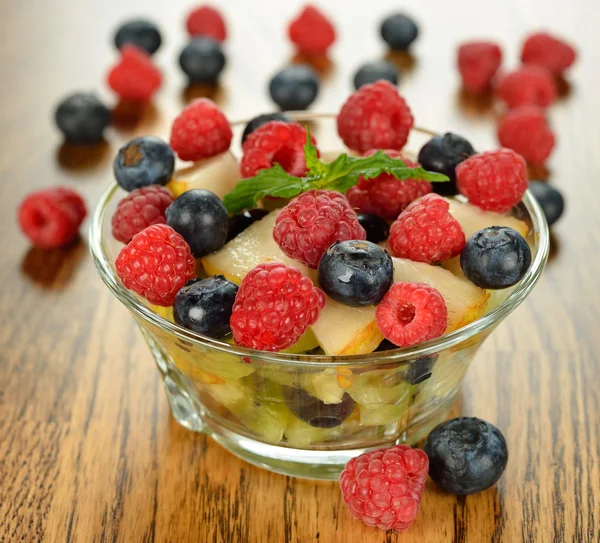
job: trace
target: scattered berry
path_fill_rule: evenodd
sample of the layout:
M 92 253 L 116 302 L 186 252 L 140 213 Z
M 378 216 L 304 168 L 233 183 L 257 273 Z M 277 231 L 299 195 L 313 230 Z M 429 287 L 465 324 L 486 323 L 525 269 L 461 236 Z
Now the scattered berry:
M 551 73 L 547 70 L 538 66 L 529 65 L 531 66 L 524 66 L 503 76 L 500 80 L 496 92 L 499 99 L 506 103 L 509 108 L 514 108 L 525 105 L 534 105 L 542 107 L 546 107 L 552 104 L 556 100 L 558 95 L 555 82 Z
M 210 37 L 220 43 L 226 40 L 227 34 L 226 26 L 223 18 L 219 12 L 214 7 L 206 6 L 200 6 L 190 12 L 186 20 L 186 27 L 189 35 L 193 37 L 200 36 Z
M 356 404 L 348 393 L 343 393 L 340 403 L 336 403 L 328 404 L 306 392 L 302 388 L 284 386 L 282 388 L 284 401 L 294 415 L 307 423 L 311 426 L 319 428 L 333 428 L 341 425 L 344 421 L 352 412 Z
M 296 197 L 279 212 L 273 232 L 273 237 L 281 249 L 286 255 L 299 261 L 311 268 L 316 269 L 325 251 L 336 241 L 355 240 L 365 240 L 366 232 L 359 223 L 355 212 L 341 193 L 325 190 L 311 190 Z
M 538 201 L 545 215 L 548 225 L 552 225 L 562 216 L 564 209 L 564 200 L 560 192 L 553 186 L 541 181 L 529 181 L 529 189 L 533 195 Z
M 142 102 L 149 101 L 160 86 L 162 82 L 162 77 L 160 72 L 153 64 L 149 55 L 143 50 L 133 45 L 123 45 L 121 48 L 121 57 L 118 64 L 111 69 L 108 75 L 108 84 L 123 100 L 140 101 Z
M 356 72 L 353 79 L 353 83 L 356 90 L 365 85 L 373 83 L 379 80 L 386 80 L 394 85 L 398 85 L 398 71 L 394 63 L 383 60 L 368 63 L 361 66 Z
M 335 28 L 328 18 L 318 9 L 308 4 L 301 12 L 291 23 L 288 29 L 289 38 L 295 45 L 300 52 L 309 55 L 325 55 L 330 46 L 334 43 L 336 36 Z
M 133 45 L 145 51 L 152 56 L 159 48 L 162 42 L 161 35 L 155 24 L 149 21 L 141 19 L 135 19 L 127 22 L 120 26 L 116 34 L 114 39 L 116 47 L 120 49 L 127 44 Z
M 366 239 L 371 242 L 376 244 L 385 241 L 389 235 L 389 225 L 384 219 L 377 215 L 370 213 L 358 213 L 357 216 L 359 223 L 365 230 L 366 234 Z
M 233 239 L 255 222 L 262 219 L 270 212 L 265 209 L 251 209 L 243 212 L 230 218 L 229 223 L 227 241 Z
M 439 337 L 443 334 L 447 326 L 447 307 L 444 299 L 438 290 L 424 283 L 396 282 L 390 288 L 380 304 L 376 307 L 376 321 L 379 329 L 386 339 L 399 347 L 410 346 Z
M 166 223 L 182 236 L 188 244 L 194 257 L 199 258 L 218 250 L 226 243 L 228 232 L 228 215 L 227 210 L 220 199 L 212 192 L 202 189 L 192 189 L 181 194 L 166 210 Z
M 352 515 L 370 526 L 375 526 L 384 530 L 405 530 L 410 527 L 416 517 L 427 477 L 429 464 L 427 456 L 422 450 L 412 448 L 406 445 L 396 445 L 389 448 L 370 451 L 350 460 L 340 475 L 340 485 L 344 501 L 347 505 Z
M 410 362 L 408 367 L 403 376 L 403 381 L 412 385 L 417 385 L 429 379 L 432 375 L 433 367 L 437 361 L 439 355 L 431 355 L 416 359 Z
M 496 73 L 501 64 L 502 58 L 502 52 L 499 46 L 495 43 L 487 41 L 475 41 L 461 44 L 458 50 L 458 57 L 457 61 L 462 80 L 463 86 L 467 91 L 474 93 L 480 93 L 490 88 L 492 79 Z
M 309 326 L 315 323 L 326 300 L 325 294 L 297 269 L 278 263 L 272 262 L 258 265 L 245 276 L 239 289 L 234 306 L 230 322 L 235 342 L 239 345 L 267 351 L 278 351 L 288 348 L 297 342 Z
M 460 192 L 468 198 L 471 204 L 478 206 L 485 210 L 501 213 L 506 213 L 520 201 L 528 185 L 526 165 L 522 156 L 509 149 L 502 148 L 494 151 L 489 151 L 475 155 L 460 163 L 456 169 L 457 186 Z
M 272 113 L 262 114 L 255 117 L 248 122 L 243 132 L 241 140 L 242 146 L 246 140 L 251 133 L 261 126 L 271 121 L 292 122 L 290 118 L 283 113 L 276 112 Z
M 174 170 L 175 158 L 173 151 L 167 143 L 153 136 L 143 136 L 130 141 L 120 149 L 114 160 L 113 167 L 114 174 L 118 183 L 124 190 L 129 191 L 153 184 L 165 185 L 170 180 Z
M 319 82 L 318 77 L 314 69 L 307 65 L 293 65 L 284 68 L 274 75 L 269 84 L 269 90 L 272 100 L 283 110 L 305 110 L 313 103 L 317 96 L 319 89 Z
M 419 32 L 418 26 L 413 19 L 403 14 L 398 13 L 387 17 L 383 21 L 380 28 L 380 33 L 383 39 L 392 50 L 407 50 L 412 43 L 416 40 Z
M 460 417 L 442 423 L 432 430 L 425 443 L 424 450 L 429 458 L 429 475 L 443 491 L 458 495 L 467 495 L 483 491 L 496 483 L 504 471 L 508 460 L 508 454 L 506 442 L 501 432 L 494 426 L 478 418 Z
M 169 226 L 162 224 L 156 224 L 145 229 L 134 236 L 130 243 L 122 248 L 116 260 L 115 266 L 119 277 L 125 287 L 133 291 L 153 304 L 161 306 L 171 306 L 177 293 L 194 275 L 195 262 L 188 245 L 182 237 Z
M 459 254 L 465 245 L 465 235 L 458 221 L 450 214 L 448 201 L 437 194 L 429 194 L 409 205 L 391 226 L 388 241 L 389 248 L 395 256 L 412 260 L 431 264 L 441 262 Z
M 338 133 L 344 142 L 350 149 L 363 153 L 372 149 L 391 149 L 400 150 L 405 145 L 414 122 L 410 109 L 398 92 L 397 88 L 388 81 L 379 81 L 371 84 L 365 85 L 351 95 L 343 105 L 337 118 Z
M 100 142 L 103 138 L 104 129 L 110 124 L 111 118 L 110 110 L 92 93 L 75 93 L 62 100 L 55 112 L 55 121 L 67 141 L 78 144 L 91 144 Z
M 196 161 L 218 155 L 229 148 L 232 137 L 232 131 L 229 121 L 217 106 L 210 100 L 206 98 L 200 98 L 191 102 L 174 121 L 171 130 L 170 144 L 180 159 L 187 161 Z
M 192 39 L 184 48 L 179 57 L 179 63 L 183 71 L 188 77 L 191 82 L 210 83 L 215 83 L 218 79 L 226 63 L 226 59 L 218 42 L 211 38 L 201 36 Z
M 150 185 L 133 190 L 119 202 L 112 218 L 112 234 L 115 239 L 126 244 L 130 242 L 133 236 L 153 224 L 166 224 L 165 210 L 173 201 L 173 197 L 170 191 L 159 185 Z
M 531 35 L 524 41 L 521 57 L 522 63 L 540 66 L 556 74 L 561 74 L 574 63 L 576 57 L 576 53 L 575 49 L 565 42 L 547 33 L 539 32 Z
M 32 192 L 20 204 L 18 212 L 18 219 L 22 231 L 34 245 L 43 248 L 56 248 L 66 246 L 75 240 L 78 234 L 78 230 L 87 213 L 84 201 L 75 191 L 65 187 L 56 187 Z
M 520 233 L 508 227 L 494 226 L 478 231 L 468 240 L 460 257 L 460 263 L 462 270 L 467 278 L 476 285 L 485 289 L 502 289 L 512 286 L 521 280 L 531 264 L 531 251 L 528 244 Z

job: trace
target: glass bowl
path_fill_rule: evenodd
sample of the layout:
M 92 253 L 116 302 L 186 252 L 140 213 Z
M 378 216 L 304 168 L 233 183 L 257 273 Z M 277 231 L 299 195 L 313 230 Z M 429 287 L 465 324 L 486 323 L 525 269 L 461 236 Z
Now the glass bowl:
M 263 468 L 291 476 L 320 479 L 336 479 L 348 460 L 370 449 L 401 443 L 415 444 L 446 417 L 453 404 L 468 366 L 480 345 L 496 326 L 524 300 L 539 279 L 547 259 L 549 244 L 548 228 L 540 208 L 528 191 L 513 213 L 530 226 L 528 241 L 532 249 L 532 264 L 523 279 L 512 288 L 492 293 L 485 314 L 477 320 L 447 335 L 414 347 L 350 356 L 334 356 L 262 352 L 240 347 L 199 335 L 175 324 L 166 318 L 168 311 L 155 309 L 120 283 L 113 264 L 122 245 L 112 238 L 110 220 L 117 203 L 126 194 L 113 182 L 103 195 L 95 211 L 90 230 L 90 248 L 100 276 L 112 292 L 132 313 L 151 350 L 163 380 L 173 416 L 179 424 L 191 430 L 206 433 L 228 450 L 247 461 Z M 337 134 L 335 116 L 299 113 L 291 116 L 311 129 L 324 157 L 343 151 L 344 147 Z M 414 155 L 433 134 L 426 130 L 414 128 L 404 151 Z M 240 136 L 246 123 L 234 124 L 233 155 L 240 156 Z

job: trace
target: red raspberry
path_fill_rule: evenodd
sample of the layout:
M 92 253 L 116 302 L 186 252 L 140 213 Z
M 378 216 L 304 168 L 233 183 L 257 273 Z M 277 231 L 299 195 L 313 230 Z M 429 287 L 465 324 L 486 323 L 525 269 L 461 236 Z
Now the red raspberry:
M 372 213 L 393 221 L 413 200 L 432 192 L 432 186 L 429 182 L 417 179 L 399 180 L 390 174 L 384 173 L 375 178 L 369 180 L 359 176 L 357 185 L 348 190 L 346 196 L 351 206 L 364 213 Z M 410 167 L 417 167 L 418 164 L 404 157 L 400 152 L 393 150 L 386 150 L 385 154 L 392 158 L 402 159 Z M 375 154 L 378 150 L 370 150 L 362 156 L 368 157 Z
M 555 139 L 553 133 L 548 124 L 542 109 L 534 106 L 522 106 L 508 112 L 500 121 L 497 132 L 499 141 L 501 145 L 517 152 L 530 163 L 534 165 L 542 165 L 549 156 L 555 144 Z
M 301 262 L 311 268 L 316 269 L 323 254 L 335 241 L 356 240 L 366 240 L 366 232 L 358 221 L 356 213 L 350 206 L 347 200 L 341 193 L 325 190 L 311 190 L 300 195 L 294 199 L 279 212 L 273 232 L 274 239 L 284 254 Z
M 497 44 L 487 41 L 475 41 L 461 44 L 458 50 L 458 67 L 461 75 L 463 86 L 467 91 L 474 93 L 479 93 L 489 88 L 492 79 L 500 66 L 502 59 L 502 53 L 501 49 Z
M 230 324 L 235 342 L 239 345 L 266 351 L 278 351 L 288 348 L 297 342 L 309 326 L 315 323 L 326 301 L 325 294 L 297 269 L 280 263 L 273 262 L 258 265 L 247 274 L 240 285 L 233 308 Z
M 177 293 L 186 283 L 190 279 L 194 277 L 195 262 L 188 245 L 180 234 L 165 224 L 156 224 L 147 228 L 135 235 L 128 245 L 122 248 L 116 260 L 115 265 L 118 275 L 125 287 L 146 298 L 150 303 L 161 306 L 171 306 Z
M 326 54 L 327 50 L 334 42 L 336 38 L 335 28 L 326 16 L 314 6 L 308 5 L 302 11 L 291 23 L 288 30 L 290 39 L 296 46 L 299 51 L 308 55 Z
M 77 236 L 79 227 L 87 214 L 84 201 L 77 193 L 67 187 L 55 187 L 30 193 L 22 202 L 18 211 L 18 218 L 21 229 L 34 245 L 44 248 L 57 248 L 70 244 Z
M 227 150 L 231 144 L 232 134 L 230 123 L 221 111 L 210 99 L 200 98 L 191 102 L 174 121 L 171 129 L 170 144 L 180 159 L 187 161 L 195 161 L 217 155 Z
M 343 105 L 337 118 L 338 133 L 346 145 L 351 149 L 362 153 L 372 149 L 391 149 L 400 150 L 405 145 L 414 120 L 409 107 L 394 85 L 388 81 L 381 80 L 371 84 L 364 85 L 352 94 Z
M 531 34 L 523 44 L 521 59 L 524 64 L 530 64 L 540 66 L 556 74 L 560 74 L 572 65 L 576 58 L 576 50 L 567 43 L 548 34 L 543 32 Z
M 118 64 L 111 69 L 108 75 L 108 84 L 122 99 L 134 101 L 149 101 L 157 89 L 161 86 L 162 78 L 160 71 L 153 65 L 150 55 L 138 47 L 129 44 L 123 46 L 120 50 L 121 56 Z
M 399 347 L 412 346 L 441 336 L 447 328 L 447 308 L 444 298 L 438 290 L 424 283 L 404 282 L 398 282 L 393 284 L 376 309 L 376 321 L 379 329 L 386 339 Z
M 302 177 L 307 171 L 304 155 L 304 146 L 306 142 L 306 129 L 298 124 L 279 121 L 270 121 L 253 131 L 247 138 L 243 145 L 243 156 L 241 162 L 241 173 L 243 178 L 253 177 L 258 171 L 272 167 L 277 162 L 285 171 L 294 176 Z M 311 137 L 312 143 L 316 145 L 315 139 Z
M 153 224 L 166 224 L 165 210 L 173 201 L 173 196 L 169 190 L 159 185 L 151 185 L 133 190 L 119 202 L 112 218 L 112 233 L 114 238 L 126 244 L 130 242 L 133 236 Z
M 524 66 L 503 76 L 500 81 L 496 90 L 498 98 L 506 103 L 509 108 L 513 108 L 524 105 L 534 105 L 546 107 L 552 104 L 557 98 L 557 92 L 556 85 L 551 73 L 545 69 L 537 66 Z
M 213 7 L 204 5 L 197 8 L 190 12 L 186 20 L 186 27 L 190 36 L 204 36 L 212 38 L 221 43 L 226 40 L 227 34 L 226 26 L 222 15 Z
M 396 221 L 391 226 L 388 241 L 389 248 L 395 256 L 431 264 L 441 262 L 459 254 L 465 246 L 466 241 L 464 233 L 458 221 L 450 214 L 448 201 L 437 194 L 429 194 L 412 203 L 401 213 Z
M 410 527 L 416 516 L 428 474 L 429 460 L 424 451 L 404 445 L 397 445 L 389 448 L 370 451 L 350 460 L 340 475 L 340 485 L 344 501 L 348 506 L 352 515 L 370 526 L 375 526 L 384 530 L 404 530 Z
M 457 186 L 459 191 L 469 199 L 470 203 L 486 210 L 501 213 L 506 213 L 520 201 L 528 186 L 526 163 L 522 156 L 509 149 L 503 148 L 474 155 L 459 164 L 456 169 Z

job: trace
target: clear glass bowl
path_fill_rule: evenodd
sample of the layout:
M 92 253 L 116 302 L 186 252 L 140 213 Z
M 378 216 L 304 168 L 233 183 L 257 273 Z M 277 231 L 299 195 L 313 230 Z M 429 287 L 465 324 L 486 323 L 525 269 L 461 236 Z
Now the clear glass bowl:
M 411 348 L 349 356 L 334 356 L 261 352 L 232 345 L 196 334 L 175 324 L 154 310 L 142 299 L 123 287 L 115 272 L 113 264 L 122 246 L 111 235 L 110 219 L 117 203 L 126 194 L 113 182 L 103 195 L 95 211 L 90 232 L 90 246 L 99 274 L 112 292 L 133 314 L 153 354 L 162 377 L 174 418 L 183 426 L 191 430 L 208 434 L 227 449 L 247 461 L 269 470 L 297 477 L 335 480 L 349 459 L 369 450 L 402 442 L 414 444 L 446 417 L 455 399 L 468 366 L 478 348 L 495 327 L 525 299 L 539 278 L 547 260 L 549 241 L 547 224 L 535 199 L 527 192 L 514 213 L 531 226 L 529 240 L 534 260 L 524 278 L 514 288 L 492 293 L 486 314 L 472 323 L 445 336 Z M 333 116 L 301 113 L 292 116 L 309 127 L 316 138 L 323 155 L 343 151 Z M 415 154 L 432 135 L 430 131 L 414 128 L 405 151 Z M 240 136 L 246 123 L 234 124 L 233 154 L 240 155 Z M 308 390 L 326 402 L 311 402 L 303 390 Z M 312 426 L 302 419 L 312 419 Z

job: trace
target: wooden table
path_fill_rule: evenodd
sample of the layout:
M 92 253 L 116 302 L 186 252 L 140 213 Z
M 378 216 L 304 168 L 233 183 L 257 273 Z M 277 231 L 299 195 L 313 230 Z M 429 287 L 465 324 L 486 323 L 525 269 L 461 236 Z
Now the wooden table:
M 507 67 L 516 65 L 520 38 L 534 28 L 549 26 L 577 43 L 582 57 L 570 74 L 571 93 L 549 111 L 559 142 L 549 166 L 551 179 L 567 196 L 567 214 L 553 232 L 553 256 L 536 291 L 488 340 L 469 372 L 456 412 L 482 417 L 498 425 L 508 440 L 511 460 L 497 487 L 465 499 L 443 494 L 428 484 L 417 521 L 406 534 L 384 533 L 351 519 L 335 483 L 301 481 L 272 474 L 242 462 L 205 437 L 183 429 L 173 421 L 149 352 L 129 315 L 98 279 L 84 242 L 71 250 L 48 252 L 30 248 L 17 229 L 14 212 L 19 201 L 32 189 L 62 183 L 79 189 L 91 208 L 111 176 L 111 159 L 119 145 L 134 134 L 166 132 L 171 119 L 192 94 L 174 60 L 185 39 L 182 20 L 190 2 L 128 1 L 34 0 L 4 3 L 0 28 L 0 174 L 1 230 L 0 303 L 0 541 L 255 542 L 518 542 L 596 542 L 600 540 L 600 471 L 599 268 L 600 95 L 598 89 L 599 12 L 596 0 L 553 2 L 547 0 L 402 2 L 421 22 L 422 34 L 414 50 L 415 62 L 400 84 L 421 126 L 462 133 L 481 147 L 494 145 L 494 115 L 485 105 L 460 96 L 454 62 L 457 41 L 489 36 L 503 43 Z M 166 76 L 164 89 L 140 119 L 110 130 L 107 144 L 84 153 L 63 144 L 52 124 L 51 111 L 61 96 L 75 89 L 97 89 L 108 99 L 103 74 L 116 56 L 109 39 L 118 22 L 138 13 L 160 22 L 165 44 L 156 57 Z M 266 90 L 267 78 L 293 54 L 285 38 L 284 23 L 296 10 L 300 2 L 230 1 L 224 9 L 230 26 L 227 71 L 214 95 L 233 120 L 271 109 Z M 314 110 L 335 111 L 350 91 L 350 76 L 359 63 L 385 55 L 376 24 L 390 9 L 383 0 L 371 0 L 354 9 L 349 3 L 322 2 L 337 22 L 341 34 Z

